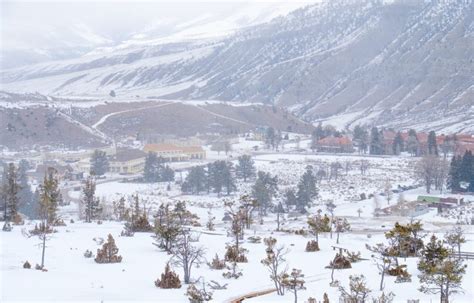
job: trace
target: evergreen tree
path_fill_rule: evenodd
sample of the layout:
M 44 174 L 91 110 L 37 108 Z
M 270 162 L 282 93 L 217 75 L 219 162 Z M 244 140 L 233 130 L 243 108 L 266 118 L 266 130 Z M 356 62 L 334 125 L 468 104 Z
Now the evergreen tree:
M 272 149 L 275 149 L 276 141 L 276 133 L 274 128 L 272 127 L 268 127 L 265 134 L 265 144 L 266 142 L 267 146 L 272 147 Z
M 412 129 L 410 129 L 408 133 L 408 136 L 406 144 L 406 148 L 409 153 L 413 156 L 418 156 L 419 152 L 419 144 L 417 136 L 416 131 Z
M 232 162 L 225 162 L 225 164 L 223 167 L 222 174 L 223 180 L 223 184 L 226 189 L 227 195 L 230 195 L 230 193 L 237 190 L 232 172 L 233 170 L 233 166 Z
M 397 132 L 397 133 L 394 139 L 392 147 L 393 153 L 395 155 L 399 155 L 403 150 L 403 139 L 400 132 Z
M 13 163 L 9 163 L 7 167 L 6 173 L 3 179 L 3 186 L 2 186 L 4 205 L 4 218 L 6 222 L 12 221 L 16 218 L 19 204 L 19 193 L 21 189 L 18 181 L 18 177 L 16 168 Z
M 158 165 L 158 159 L 157 154 L 153 152 L 149 152 L 146 157 L 145 160 L 144 173 L 143 178 L 145 182 L 157 182 L 159 178 Z
M 59 181 L 55 170 L 51 168 L 49 168 L 45 175 L 43 182 L 38 188 L 37 192 L 38 196 L 39 202 L 38 216 L 41 221 L 39 229 L 38 236 L 42 242 L 42 251 L 41 268 L 44 268 L 46 246 L 46 242 L 48 239 L 48 233 L 52 232 L 52 229 L 49 228 L 50 225 L 56 223 L 57 219 L 56 211 L 61 198 L 61 195 L 58 188 Z
M 353 138 L 354 136 L 354 141 L 358 143 L 357 144 L 359 148 L 359 152 L 367 153 L 366 152 L 368 147 L 369 135 L 367 129 L 364 127 L 359 126 L 361 125 L 356 125 L 354 129 L 354 133 Z
M 95 150 L 91 157 L 90 163 L 91 165 L 90 174 L 100 176 L 105 174 L 109 169 L 109 162 L 105 151 L 97 150 Z
M 321 210 L 318 210 L 317 214 L 313 215 L 314 216 L 309 217 L 307 222 L 311 233 L 315 235 L 315 239 L 317 244 L 319 241 L 319 234 L 325 232 L 330 232 L 331 230 L 330 222 L 331 222 L 330 218 L 326 215 L 322 216 L 321 214 Z
M 298 187 L 297 196 L 297 209 L 302 212 L 306 212 L 306 207 L 309 206 L 312 201 L 318 194 L 318 190 L 316 186 L 316 178 L 313 173 L 311 166 L 307 166 L 305 172 L 302 176 L 298 184 L 297 189 Z
M 58 219 L 57 216 L 57 209 L 62 200 L 62 196 L 59 187 L 59 182 L 57 172 L 54 168 L 49 168 L 45 174 L 42 185 L 40 185 L 39 192 L 40 212 L 42 215 L 42 217 L 46 216 L 46 221 L 48 225 L 55 225 Z
M 169 166 L 164 164 L 165 160 L 161 157 L 159 157 L 153 152 L 149 152 L 146 157 L 145 162 L 143 177 L 143 181 L 150 183 L 155 182 L 159 182 L 174 181 L 174 172 Z
M 439 240 L 433 235 L 428 243 L 424 247 L 418 266 L 420 273 L 419 277 L 421 286 L 420 291 L 427 293 L 440 293 L 440 303 L 448 303 L 450 295 L 459 292 L 461 288 L 462 277 L 465 273 L 466 265 L 464 265 L 462 259 L 457 258 L 453 258 L 452 254 L 448 248 L 444 246 L 443 242 Z
M 438 156 L 438 148 L 436 140 L 436 135 L 434 131 L 430 131 L 428 137 L 428 152 L 430 155 L 434 155 Z
M 238 157 L 238 163 L 236 167 L 236 173 L 237 177 L 241 178 L 246 182 L 248 178 L 254 177 L 255 173 L 255 169 L 254 162 L 251 157 L 250 155 L 243 155 Z
M 197 166 L 191 168 L 185 180 L 182 185 L 182 191 L 187 193 L 198 194 L 206 189 L 206 173 L 203 166 Z
M 463 189 L 463 191 L 474 191 L 474 156 L 472 155 L 472 151 L 466 151 L 463 156 L 460 164 L 459 171 L 459 175 L 461 182 L 466 182 L 464 183 L 469 184 L 468 187 Z
M 461 191 L 460 190 L 460 185 L 461 179 L 460 172 L 460 168 L 462 160 L 460 157 L 453 156 L 452 160 L 451 160 L 447 186 L 453 192 Z
M 298 205 L 297 204 L 297 198 L 293 189 L 290 189 L 285 192 L 285 200 L 284 200 L 287 207 L 294 206 Z
M 266 173 L 261 171 L 259 171 L 257 175 L 257 179 L 252 189 L 252 197 L 257 201 L 260 215 L 266 215 L 268 207 L 270 207 L 273 198 L 277 191 L 277 177 L 271 177 L 270 173 Z
M 210 165 L 208 165 L 208 177 L 209 187 L 214 189 L 214 193 L 215 192 L 220 195 L 220 194 L 225 188 L 227 195 L 236 190 L 236 187 L 232 171 L 233 171 L 232 163 L 227 161 L 219 160 L 221 161 L 216 161 Z
M 370 154 L 376 155 L 380 155 L 383 154 L 383 140 L 379 131 L 377 127 L 373 127 L 371 130 L 370 143 Z
M 37 204 L 35 204 L 33 193 L 30 186 L 28 182 L 27 170 L 29 169 L 29 165 L 26 160 L 22 159 L 19 163 L 18 170 L 18 182 L 20 187 L 19 196 L 20 205 L 19 206 L 19 211 L 30 218 L 34 218 L 37 216 L 38 208 Z
M 99 204 L 99 199 L 95 197 L 96 183 L 90 175 L 84 184 L 83 191 L 83 197 L 82 202 L 84 206 L 85 214 L 85 219 L 88 224 L 93 220 L 97 218 L 101 211 Z

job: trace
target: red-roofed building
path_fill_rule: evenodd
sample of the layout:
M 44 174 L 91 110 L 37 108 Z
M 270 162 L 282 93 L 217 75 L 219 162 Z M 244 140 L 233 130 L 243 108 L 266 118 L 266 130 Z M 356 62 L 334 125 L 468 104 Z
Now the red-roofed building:
M 346 153 L 350 153 L 354 151 L 353 146 L 352 140 L 348 137 L 346 136 L 338 137 L 331 136 L 321 139 L 317 142 L 316 149 L 321 152 L 333 152 Z

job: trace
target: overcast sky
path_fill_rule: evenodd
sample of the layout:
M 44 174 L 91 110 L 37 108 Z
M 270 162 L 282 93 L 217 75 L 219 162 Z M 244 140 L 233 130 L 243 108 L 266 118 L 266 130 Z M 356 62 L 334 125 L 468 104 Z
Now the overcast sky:
M 177 0 L 124 1 L 100 0 L 62 0 L 50 1 L 32 0 L 28 1 L 16 0 L 0 0 L 1 6 L 1 41 L 3 50 L 36 48 L 41 49 L 57 45 L 61 47 L 68 46 L 72 47 L 83 44 L 98 45 L 122 41 L 134 36 L 139 37 L 148 30 L 150 35 L 158 35 L 177 25 L 201 18 L 220 18 L 240 12 L 240 15 L 250 14 L 250 18 L 254 18 L 259 14 L 264 14 L 270 10 L 289 11 L 301 6 L 316 2 L 317 0 L 282 1 L 276 0 L 256 0 L 252 1 L 226 0 L 187 1 Z M 246 18 L 239 18 L 238 22 L 245 26 Z

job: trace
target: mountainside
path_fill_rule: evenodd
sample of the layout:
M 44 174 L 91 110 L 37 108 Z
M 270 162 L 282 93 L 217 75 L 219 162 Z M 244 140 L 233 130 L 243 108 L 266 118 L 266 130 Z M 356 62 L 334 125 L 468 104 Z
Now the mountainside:
M 474 11 L 472 1 L 396 1 L 389 3 L 375 0 L 355 1 L 330 1 L 300 9 L 286 16 L 275 19 L 268 23 L 245 29 L 225 39 L 199 40 L 148 46 L 136 46 L 68 61 L 37 65 L 2 71 L 4 88 L 13 91 L 37 91 L 51 95 L 85 95 L 106 96 L 112 89 L 119 95 L 136 95 L 185 100 L 196 99 L 271 103 L 286 107 L 307 120 L 329 120 L 339 125 L 350 126 L 359 123 L 373 123 L 381 125 L 414 126 L 421 128 L 450 129 L 454 131 L 474 131 L 474 67 L 473 63 L 474 33 Z
M 299 133 L 311 133 L 314 127 L 302 121 L 284 109 L 278 107 L 259 104 L 226 104 L 222 102 L 185 102 L 154 100 L 133 100 L 133 102 L 106 102 L 94 100 L 57 98 L 46 97 L 39 94 L 20 94 L 0 93 L 0 150 L 5 147 L 11 150 L 52 149 L 62 148 L 67 149 L 76 149 L 102 146 L 144 134 L 158 135 L 192 136 L 207 133 L 226 135 L 245 132 L 260 126 L 271 126 L 276 129 L 292 131 Z

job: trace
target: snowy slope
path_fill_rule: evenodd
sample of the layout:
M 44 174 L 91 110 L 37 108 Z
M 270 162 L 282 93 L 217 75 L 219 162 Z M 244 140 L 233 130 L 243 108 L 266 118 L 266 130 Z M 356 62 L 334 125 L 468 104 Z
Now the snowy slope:
M 143 44 L 136 41 L 104 52 L 96 52 L 75 60 L 41 64 L 2 72 L 4 89 L 15 91 L 36 91 L 52 95 L 75 95 L 106 96 L 112 89 L 122 96 L 150 96 L 181 100 L 204 99 L 275 103 L 289 108 L 300 116 L 313 121 L 346 117 L 342 126 L 351 127 L 358 123 L 391 125 L 407 127 L 421 123 L 417 128 L 426 128 L 433 121 L 442 121 L 433 128 L 472 131 L 464 122 L 472 121 L 474 92 L 473 63 L 474 18 L 472 1 L 394 1 L 386 2 L 374 0 L 354 1 L 326 1 L 298 10 L 285 17 L 277 18 L 268 23 L 247 28 L 225 38 L 187 39 L 194 35 L 193 29 L 199 29 L 200 20 L 195 20 L 167 44 L 147 39 Z

